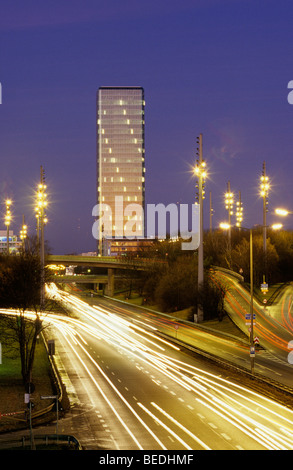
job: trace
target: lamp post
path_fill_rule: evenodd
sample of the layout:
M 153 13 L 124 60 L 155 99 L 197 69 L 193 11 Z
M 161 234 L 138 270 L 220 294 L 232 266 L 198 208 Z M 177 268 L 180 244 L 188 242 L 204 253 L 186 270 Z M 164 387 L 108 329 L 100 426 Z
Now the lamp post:
M 241 229 L 243 218 L 243 207 L 241 199 L 241 193 L 239 190 L 239 198 L 237 202 L 236 203 L 236 226 L 240 229 Z
M 276 210 L 275 208 L 275 213 L 278 215 L 286 217 L 287 216 L 293 214 L 293 212 L 291 211 L 285 210 L 287 209 L 278 208 Z
M 199 236 L 198 259 L 198 288 L 200 288 L 203 283 L 204 279 L 203 254 L 203 207 L 204 191 L 204 187 L 205 179 L 207 175 L 206 170 L 206 164 L 203 159 L 202 144 L 202 135 L 201 133 L 197 139 L 198 148 L 197 149 L 197 155 L 198 157 L 196 166 L 194 170 L 195 175 L 198 177 L 198 183 L 197 185 L 198 189 L 197 198 L 199 206 L 200 215 L 199 232 L 200 230 Z M 203 321 L 203 311 L 198 304 L 197 315 L 197 322 Z
M 23 214 L 22 219 L 22 226 L 20 232 L 20 239 L 22 240 L 23 248 L 24 250 L 25 246 L 25 240 L 27 236 L 27 225 L 25 225 L 25 219 Z
M 254 281 L 253 276 L 253 229 L 249 228 L 241 227 L 245 230 L 250 231 L 250 263 L 249 261 L 250 269 L 250 307 L 249 311 L 250 319 L 250 349 L 251 369 L 251 373 L 254 374 L 255 349 L 254 340 L 254 331 L 253 333 L 254 328 L 253 307 L 254 306 L 253 299 L 253 285 Z M 230 225 L 227 223 L 221 223 L 219 228 L 226 230 L 230 228 Z M 281 224 L 276 224 L 271 226 L 271 228 L 276 229 L 281 228 Z
M 44 173 L 43 167 L 41 165 L 40 176 L 40 184 L 38 185 L 37 198 L 37 204 L 36 208 L 37 214 L 36 214 L 38 222 L 38 238 L 40 229 L 41 240 L 40 238 L 40 250 L 41 272 L 41 290 L 40 299 L 41 309 L 44 310 L 45 298 L 45 286 L 44 265 L 45 261 L 44 244 L 44 226 L 47 220 L 45 213 L 45 208 L 47 207 L 45 178 Z
M 228 212 L 228 221 L 229 227 L 228 231 L 229 241 L 229 245 L 231 245 L 231 216 L 233 215 L 233 211 L 234 195 L 231 191 L 230 185 L 230 181 L 228 181 L 227 186 L 227 191 L 225 194 L 225 207 Z
M 5 202 L 6 206 L 6 211 L 5 215 L 4 222 L 7 228 L 7 255 L 9 255 L 9 228 L 11 221 L 11 214 L 10 207 L 12 203 L 13 202 L 9 199 L 8 198 Z
M 266 259 L 267 255 L 266 250 L 267 252 L 267 220 L 266 218 L 268 202 L 268 194 L 270 186 L 269 183 L 269 179 L 267 175 L 266 174 L 266 165 L 264 161 L 263 163 L 263 167 L 262 174 L 260 178 L 260 194 L 263 199 L 263 245 L 264 255 L 265 273 L 266 275 Z

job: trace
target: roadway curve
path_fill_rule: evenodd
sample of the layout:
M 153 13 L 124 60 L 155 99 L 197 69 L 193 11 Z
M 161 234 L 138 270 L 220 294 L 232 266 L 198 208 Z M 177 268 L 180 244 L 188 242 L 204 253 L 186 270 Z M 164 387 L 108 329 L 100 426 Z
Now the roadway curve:
M 287 321 L 285 318 L 285 307 L 287 301 L 291 309 L 291 303 L 292 287 L 289 287 L 283 295 L 281 299 L 272 306 L 268 307 L 263 306 L 254 298 L 253 311 L 256 316 L 254 330 L 254 336 L 258 337 L 262 346 L 277 358 L 287 364 L 289 351 L 288 344 L 293 338 L 293 328 L 289 328 L 291 319 L 287 315 Z M 220 282 L 227 287 L 225 303 L 225 308 L 234 322 L 242 331 L 248 335 L 249 326 L 246 325 L 245 314 L 250 313 L 250 294 L 232 274 L 216 271 L 214 275 L 215 280 Z M 287 294 L 290 290 L 290 295 Z

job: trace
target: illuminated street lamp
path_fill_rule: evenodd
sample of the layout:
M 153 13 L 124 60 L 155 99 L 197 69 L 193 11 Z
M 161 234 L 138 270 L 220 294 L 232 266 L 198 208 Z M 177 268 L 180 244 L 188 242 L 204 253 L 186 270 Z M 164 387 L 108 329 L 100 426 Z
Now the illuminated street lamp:
M 241 199 L 241 193 L 239 190 L 239 198 L 237 202 L 236 203 L 236 226 L 240 229 L 242 225 L 243 217 L 243 207 Z
M 284 226 L 280 223 L 275 223 L 277 224 L 274 224 L 270 227 L 274 230 L 278 230 L 282 228 Z
M 263 199 L 263 247 L 265 255 L 266 257 L 266 233 L 267 225 L 266 216 L 268 209 L 267 210 L 268 202 L 268 193 L 270 188 L 269 179 L 267 175 L 266 174 L 266 166 L 264 161 L 263 166 L 262 176 L 260 178 L 260 195 Z
M 27 236 L 27 225 L 25 224 L 25 220 L 23 215 L 22 220 L 22 226 L 20 232 L 20 240 L 21 238 L 23 245 L 23 249 L 25 246 L 25 240 Z
M 40 249 L 41 271 L 41 297 L 40 301 L 42 310 L 44 308 L 45 300 L 45 288 L 44 265 L 45 261 L 44 244 L 44 226 L 47 221 L 46 215 L 45 214 L 45 210 L 47 206 L 47 200 L 45 180 L 44 171 L 41 165 L 40 178 L 40 184 L 38 185 L 36 207 L 37 226 L 37 230 L 38 242 L 39 240 L 39 230 L 41 235 L 40 244 Z
M 9 228 L 11 221 L 11 214 L 10 207 L 12 203 L 13 202 L 9 199 L 8 198 L 5 202 L 6 206 L 6 211 L 4 219 L 4 222 L 7 228 L 7 255 L 9 255 Z
M 278 215 L 283 216 L 285 216 L 285 217 L 291 214 L 293 214 L 293 212 L 289 211 L 285 209 L 278 208 L 274 210 L 276 211 L 274 212 Z
M 231 217 L 233 214 L 234 195 L 231 191 L 230 186 L 230 181 L 228 181 L 227 186 L 227 191 L 225 194 L 225 207 L 228 213 L 228 221 L 229 227 L 228 231 L 229 241 L 229 245 L 231 242 Z

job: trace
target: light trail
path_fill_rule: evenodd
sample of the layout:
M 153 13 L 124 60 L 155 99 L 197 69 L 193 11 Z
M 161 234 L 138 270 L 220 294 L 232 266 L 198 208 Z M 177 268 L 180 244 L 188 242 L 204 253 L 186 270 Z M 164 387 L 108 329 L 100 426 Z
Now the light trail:
M 141 403 L 139 401 L 138 406 L 139 406 L 150 416 L 151 416 L 154 421 L 155 421 L 174 437 L 177 440 L 181 443 L 183 447 L 184 447 L 188 450 L 192 450 L 192 447 L 191 447 L 176 433 L 168 426 L 164 423 L 155 415 L 149 410 Z
M 87 321 L 58 314 L 44 314 L 41 319 L 56 326 L 86 371 L 101 395 L 138 448 L 142 449 L 143 445 L 126 423 L 117 409 L 100 386 L 81 354 L 85 355 L 98 371 L 100 375 L 131 414 L 147 431 L 161 449 L 168 448 L 140 415 L 137 411 L 142 411 L 169 433 L 186 449 L 191 449 L 190 444 L 186 442 L 170 427 L 169 423 L 178 428 L 205 449 L 211 449 L 208 445 L 167 411 L 151 400 L 150 406 L 155 408 L 162 415 L 162 420 L 150 410 L 148 404 L 136 403 L 134 407 L 114 384 L 107 374 L 89 352 L 85 335 L 89 335 L 96 340 L 106 342 L 120 351 L 132 355 L 134 359 L 144 364 L 160 374 L 166 379 L 190 394 L 189 400 L 201 405 L 265 449 L 292 449 L 293 423 L 293 412 L 285 407 L 248 388 L 172 357 L 169 353 L 169 348 L 180 349 L 156 336 L 152 327 L 141 322 L 139 326 L 130 321 L 103 308 L 93 307 L 69 294 L 65 294 L 54 286 L 47 286 L 48 293 L 72 308 Z M 1 313 L 16 315 L 17 311 L 1 309 Z M 35 318 L 35 312 L 26 312 L 27 318 Z M 168 419 L 168 425 L 164 423 L 163 418 Z M 160 387 L 160 381 L 153 381 Z
M 115 392 L 123 402 L 129 408 L 131 412 L 145 428 L 160 446 L 163 450 L 167 450 L 166 448 L 158 438 L 153 432 L 139 416 L 113 383 L 101 368 L 98 364 L 88 352 L 80 342 L 79 345 L 90 360 L 95 366 L 99 371 L 104 378 L 110 385 Z M 143 446 L 142 446 L 126 424 L 110 401 L 100 387 L 87 366 L 70 342 L 67 341 L 69 345 L 74 352 L 78 359 L 83 365 L 87 371 L 93 382 L 98 389 L 101 394 L 110 407 L 121 423 L 125 429 L 134 441 L 140 450 L 143 450 Z
M 212 450 L 206 444 L 195 435 L 188 429 L 180 423 L 174 418 L 164 410 L 155 403 L 153 402 L 150 404 L 157 409 L 159 411 L 183 431 L 187 434 L 193 439 L 202 447 L 206 450 Z

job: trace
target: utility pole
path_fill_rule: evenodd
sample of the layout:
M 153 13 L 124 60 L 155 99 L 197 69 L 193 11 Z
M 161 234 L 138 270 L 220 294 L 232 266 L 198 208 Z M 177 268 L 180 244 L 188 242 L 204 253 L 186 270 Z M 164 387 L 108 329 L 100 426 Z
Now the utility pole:
M 254 374 L 254 360 L 255 354 L 254 337 L 253 326 L 254 328 L 253 309 L 253 256 L 253 240 L 252 229 L 250 229 L 250 347 L 251 369 L 251 373 Z
M 242 225 L 243 217 L 243 207 L 241 199 L 241 193 L 239 190 L 239 198 L 236 204 L 236 225 L 239 229 L 240 230 Z
M 202 143 L 202 135 L 201 133 L 197 139 L 198 148 L 197 149 L 197 157 L 198 155 L 197 164 L 195 169 L 195 173 L 198 177 L 198 191 L 197 196 L 199 207 L 200 214 L 199 231 L 199 236 L 198 259 L 198 288 L 200 288 L 204 281 L 203 255 L 203 210 L 204 188 L 204 183 L 206 175 L 206 164 L 203 160 Z M 199 322 L 203 320 L 203 312 L 199 305 L 198 308 L 196 321 Z
M 267 163 L 263 162 L 263 167 L 261 179 L 260 190 L 260 195 L 262 196 L 263 200 L 263 240 L 264 262 L 264 273 L 265 271 L 264 277 L 266 276 L 267 266 L 267 216 L 266 218 L 267 213 L 268 199 L 269 183 L 269 179 L 267 175 L 266 174 L 266 164 Z
M 46 191 L 45 178 L 44 171 L 42 165 L 40 168 L 40 183 L 38 187 L 38 196 L 37 194 L 38 200 L 37 204 L 39 224 L 41 234 L 40 247 L 41 274 L 41 289 L 40 300 L 41 310 L 45 309 L 44 308 L 45 302 L 45 277 L 44 273 L 45 263 L 44 237 L 45 212 L 45 209 L 47 205 L 46 196 L 45 189 Z
M 210 206 L 209 213 L 210 221 L 209 219 L 210 223 L 209 225 L 210 233 L 212 233 L 212 220 L 213 214 L 212 201 L 212 197 L 211 190 L 209 194 L 210 196 L 209 200 Z
M 230 185 L 230 181 L 228 181 L 227 186 L 227 191 L 225 194 L 225 207 L 228 212 L 228 220 L 229 228 L 228 232 L 229 244 L 229 248 L 231 251 L 231 215 L 233 215 L 233 208 L 234 196 L 232 192 L 231 191 Z
M 9 199 L 8 198 L 5 202 L 6 204 L 5 223 L 5 224 L 7 228 L 6 236 L 7 238 L 7 243 L 6 247 L 7 255 L 9 255 L 9 228 L 11 221 L 11 212 L 10 207 L 12 203 L 13 202 Z

